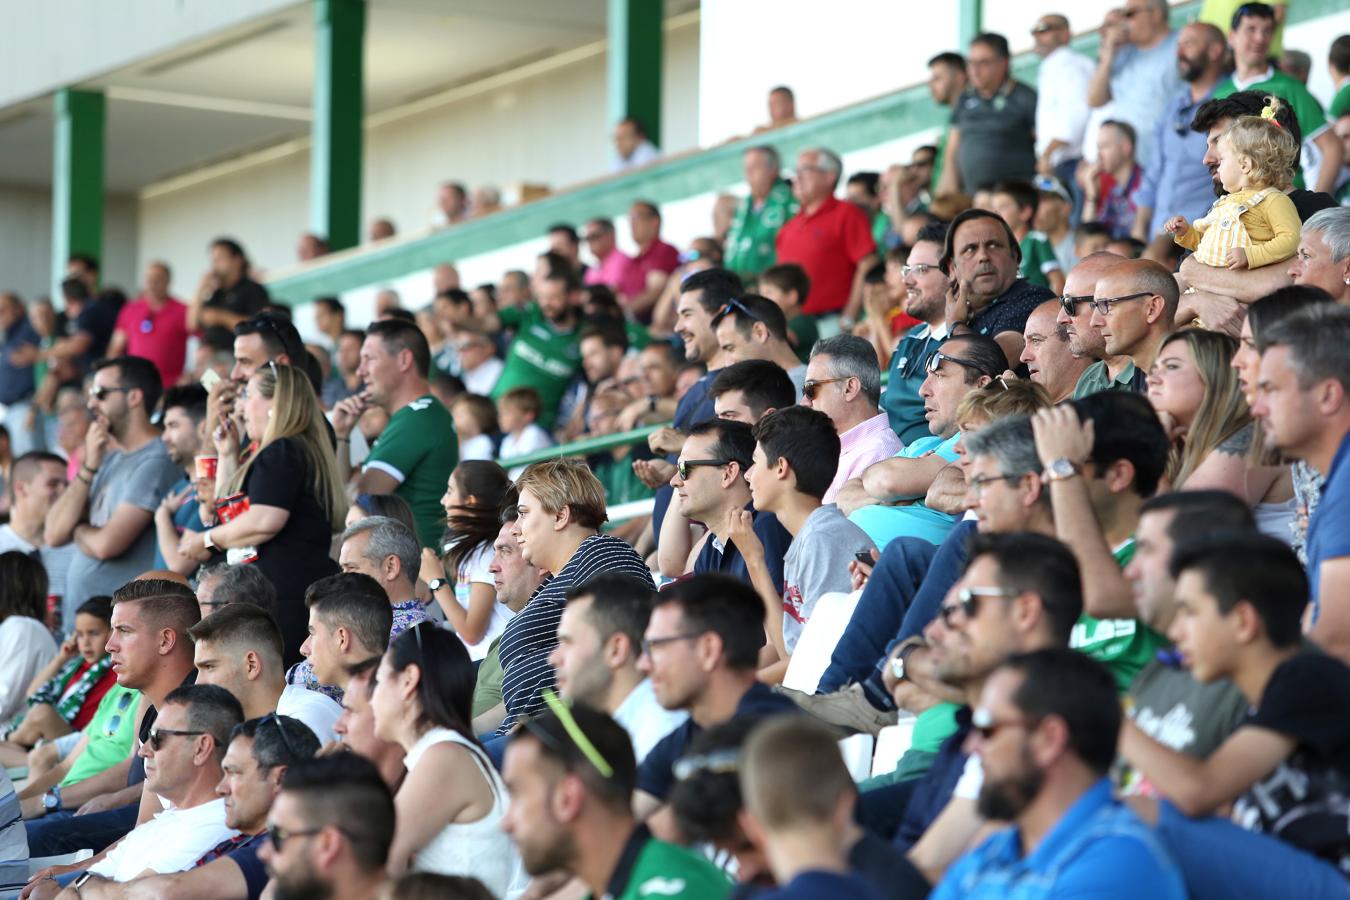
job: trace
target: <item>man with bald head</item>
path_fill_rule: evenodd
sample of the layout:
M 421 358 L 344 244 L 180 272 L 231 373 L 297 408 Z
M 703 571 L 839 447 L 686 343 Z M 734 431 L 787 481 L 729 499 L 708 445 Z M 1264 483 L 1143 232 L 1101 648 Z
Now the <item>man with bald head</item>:
M 1057 403 L 1072 396 L 1079 378 L 1095 360 L 1089 356 L 1077 356 L 1072 352 L 1067 327 L 1057 321 L 1062 309 L 1060 299 L 1050 299 L 1038 306 L 1029 317 L 1023 332 L 1024 348 L 1019 361 L 1027 366 L 1030 379 L 1044 387 L 1050 395 L 1052 402 Z
M 1113 380 L 1118 383 L 1129 379 L 1129 389 L 1141 393 L 1146 390 L 1146 377 L 1166 336 L 1173 330 L 1180 291 L 1173 276 L 1165 267 L 1151 260 L 1123 260 L 1109 269 L 1098 279 L 1090 306 L 1092 310 L 1089 325 L 1101 334 L 1108 357 L 1128 357 L 1128 362 Z
M 1090 361 L 1074 388 L 1073 397 L 1078 398 L 1104 390 L 1145 390 L 1145 374 L 1137 374 L 1129 368 L 1130 360 L 1123 356 L 1108 358 L 1102 334 L 1090 324 L 1094 313 L 1092 305 L 1098 280 L 1112 267 L 1124 261 L 1123 257 L 1113 253 L 1102 251 L 1083 258 L 1068 274 L 1056 321 L 1067 333 L 1070 352 L 1076 357 L 1085 358 Z

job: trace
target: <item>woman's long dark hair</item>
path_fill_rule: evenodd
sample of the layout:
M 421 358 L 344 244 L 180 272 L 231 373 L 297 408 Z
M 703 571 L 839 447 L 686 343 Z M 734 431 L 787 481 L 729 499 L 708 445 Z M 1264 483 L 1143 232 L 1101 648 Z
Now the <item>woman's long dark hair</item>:
M 428 622 L 421 622 L 396 637 L 389 645 L 388 660 L 393 673 L 400 673 L 410 665 L 417 665 L 421 671 L 416 693 L 421 709 L 420 726 L 449 728 L 477 745 L 472 726 L 472 701 L 476 677 L 476 670 L 462 641 L 451 631 L 439 628 Z
M 48 582 L 46 570 L 41 563 L 29 555 L 15 551 L 0 553 L 0 622 L 12 615 L 26 616 L 40 621 L 44 621 Z
M 500 532 L 501 522 L 499 513 L 502 501 L 512 482 L 506 472 L 497 462 L 482 460 L 462 461 L 451 475 L 462 498 L 474 497 L 474 504 L 454 507 L 447 518 L 447 533 L 443 546 L 443 559 L 447 573 L 457 572 L 464 560 L 483 546 L 490 546 Z

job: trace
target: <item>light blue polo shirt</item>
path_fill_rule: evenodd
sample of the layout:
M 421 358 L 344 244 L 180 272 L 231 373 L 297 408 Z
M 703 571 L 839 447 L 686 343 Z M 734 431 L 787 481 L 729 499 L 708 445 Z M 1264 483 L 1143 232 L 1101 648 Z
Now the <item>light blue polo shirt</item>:
M 900 536 L 914 537 L 939 545 L 956 522 L 956 517 L 929 508 L 922 502 L 922 498 L 916 498 L 913 502 L 895 506 L 876 504 L 856 510 L 849 519 L 865 531 L 880 551 L 891 541 Z M 958 461 L 955 446 L 960 436 L 960 431 L 946 439 L 931 435 L 915 440 L 905 446 L 894 458 L 914 459 L 934 454 L 949 462 Z

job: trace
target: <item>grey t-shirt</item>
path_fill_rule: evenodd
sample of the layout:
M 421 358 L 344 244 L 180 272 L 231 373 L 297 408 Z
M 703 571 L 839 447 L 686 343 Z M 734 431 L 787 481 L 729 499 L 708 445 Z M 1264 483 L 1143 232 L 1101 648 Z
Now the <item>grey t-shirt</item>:
M 1155 658 L 1137 674 L 1130 685 L 1129 696 L 1132 702 L 1132 718 L 1137 726 L 1156 740 L 1172 749 L 1200 759 L 1205 759 L 1224 742 L 1243 721 L 1248 711 L 1248 702 L 1232 682 L 1224 680 L 1203 684 L 1195 680 L 1188 670 L 1169 665 Z
M 108 454 L 94 477 L 90 490 L 88 522 L 97 528 L 106 525 L 119 505 L 126 503 L 152 513 L 172 486 L 182 475 L 182 469 L 171 462 L 162 441 L 156 439 L 132 453 L 112 452 Z M 72 611 L 92 596 L 112 594 L 117 588 L 153 567 L 155 555 L 155 532 L 153 521 L 148 520 L 146 526 L 124 554 L 114 559 L 99 561 L 76 548 L 70 568 L 63 600 L 63 611 Z
M 852 588 L 848 564 L 858 552 L 873 549 L 875 545 L 863 530 L 848 520 L 833 503 L 818 508 L 810 514 L 799 533 L 795 535 L 784 557 L 783 624 L 785 644 L 789 652 L 793 650 L 820 597 L 831 592 L 849 593 Z

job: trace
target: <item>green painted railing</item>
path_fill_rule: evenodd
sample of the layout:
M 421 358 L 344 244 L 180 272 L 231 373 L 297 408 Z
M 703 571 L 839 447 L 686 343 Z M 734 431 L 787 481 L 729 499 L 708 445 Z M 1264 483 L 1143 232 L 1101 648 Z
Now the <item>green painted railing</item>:
M 649 435 L 663 427 L 669 427 L 672 423 L 667 422 L 646 426 L 624 432 L 586 438 L 570 443 L 547 448 L 517 457 L 500 460 L 502 467 L 508 469 L 548 460 L 576 456 L 585 456 L 622 446 L 640 442 L 645 443 Z

